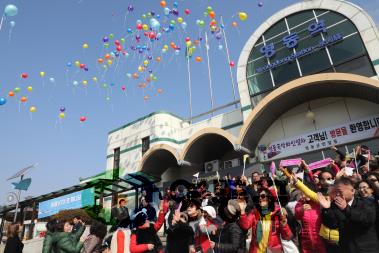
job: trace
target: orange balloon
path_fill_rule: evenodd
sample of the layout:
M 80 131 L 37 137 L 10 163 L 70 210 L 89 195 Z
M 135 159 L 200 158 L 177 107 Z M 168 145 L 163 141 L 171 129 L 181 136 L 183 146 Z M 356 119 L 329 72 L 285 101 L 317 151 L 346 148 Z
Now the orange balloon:
M 232 22 L 232 26 L 235 27 L 239 26 L 238 25 L 238 23 L 236 22 Z
M 170 45 L 173 49 L 176 49 L 176 46 L 174 42 L 171 42 Z
M 199 45 L 200 41 L 199 43 L 199 40 L 195 40 L 194 43 L 196 46 Z
M 201 62 L 202 60 L 202 58 L 201 57 L 197 57 L 194 59 L 198 62 Z
M 110 54 L 106 54 L 105 57 L 105 59 L 110 59 Z
M 157 57 L 156 60 L 158 62 L 160 62 L 161 61 L 161 57 Z
M 23 97 L 21 97 L 20 101 L 23 102 L 23 103 L 27 101 L 27 99 L 24 95 Z
M 151 78 L 149 76 L 146 80 L 147 82 L 151 82 Z
M 161 7 L 166 7 L 166 1 L 161 1 L 160 4 Z
M 209 14 L 210 18 L 214 19 L 215 17 L 215 12 L 213 11 L 212 10 Z
M 215 26 L 217 24 L 216 20 L 213 19 L 210 23 L 210 26 Z
M 138 78 L 138 74 L 136 73 L 134 73 L 133 76 L 134 79 L 137 79 Z
M 163 92 L 163 90 L 161 89 L 157 89 L 157 91 L 159 94 Z
M 148 85 L 145 83 L 141 83 L 137 86 L 139 86 L 139 88 L 144 88 Z
M 101 58 L 99 58 L 98 61 L 98 63 L 101 63 L 99 64 L 103 63 L 103 59 Z
M 10 91 L 8 94 L 9 97 L 12 97 L 16 94 L 12 91 Z
M 146 95 L 145 97 L 144 95 L 144 99 L 146 102 L 149 98 L 150 97 Z

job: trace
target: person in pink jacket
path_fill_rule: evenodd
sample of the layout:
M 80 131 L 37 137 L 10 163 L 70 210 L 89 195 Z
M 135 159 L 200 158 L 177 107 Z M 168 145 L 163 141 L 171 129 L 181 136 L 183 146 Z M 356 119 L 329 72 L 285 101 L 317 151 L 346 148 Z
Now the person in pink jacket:
M 265 253 L 269 251 L 272 252 L 283 252 L 280 236 L 285 240 L 291 240 L 293 235 L 287 223 L 286 212 L 282 212 L 275 204 L 275 200 L 269 189 L 263 188 L 259 190 L 259 205 L 247 215 L 245 214 L 246 202 L 239 200 L 241 208 L 240 225 L 243 230 L 248 230 L 252 227 L 252 236 L 249 253 Z
M 315 252 L 322 253 L 326 253 L 325 245 L 323 241 L 319 235 L 321 224 L 321 210 L 319 204 L 311 200 L 303 195 L 303 198 L 299 200 L 295 207 L 295 215 L 296 219 L 302 222 L 302 229 L 300 233 L 300 237 L 301 253 L 310 253 Z

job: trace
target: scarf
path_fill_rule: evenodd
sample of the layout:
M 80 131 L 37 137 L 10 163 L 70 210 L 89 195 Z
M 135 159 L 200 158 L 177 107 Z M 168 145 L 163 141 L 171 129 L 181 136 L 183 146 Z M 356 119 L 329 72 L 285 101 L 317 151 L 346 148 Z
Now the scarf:
M 262 239 L 263 235 L 262 220 L 263 217 L 263 220 L 267 220 L 265 219 L 266 217 L 264 216 L 270 215 L 270 212 L 267 205 L 266 207 L 262 207 L 261 212 L 260 210 L 260 215 L 261 219 L 258 221 L 256 231 L 256 242 L 259 244 Z

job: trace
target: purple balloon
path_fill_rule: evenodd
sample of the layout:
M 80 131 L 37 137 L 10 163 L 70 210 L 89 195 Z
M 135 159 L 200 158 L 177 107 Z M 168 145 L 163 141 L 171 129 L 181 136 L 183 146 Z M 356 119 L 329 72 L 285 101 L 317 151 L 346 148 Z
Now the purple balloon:
M 146 48 L 148 52 L 149 51 L 152 49 L 149 47 Z
M 259 2 L 258 5 L 259 7 L 263 7 L 263 2 Z
M 148 59 L 151 60 L 152 60 L 152 56 L 148 56 Z
M 150 12 L 151 16 L 155 16 L 155 12 L 153 11 Z
M 109 41 L 108 37 L 106 36 L 104 37 L 103 38 L 103 42 L 105 43 Z
M 171 10 L 171 11 L 174 16 L 178 16 L 179 14 L 178 10 L 174 8 L 174 9 Z
M 130 50 L 136 50 L 136 47 L 134 46 L 129 47 L 132 49 Z
M 152 73 L 154 71 L 150 70 L 149 69 L 149 73 Z
M 59 110 L 61 111 L 59 112 L 65 112 L 66 108 L 63 106 L 62 107 L 61 106 Z
M 136 34 L 135 39 L 139 41 L 141 38 L 138 34 L 137 36 Z
M 86 66 L 84 69 L 85 71 L 89 71 L 89 70 Z
M 131 3 L 128 7 L 128 11 L 131 12 L 134 10 L 133 4 L 132 6 Z
M 143 53 L 143 49 L 141 47 L 139 50 L 139 53 Z
M 216 34 L 216 39 L 219 40 L 222 38 L 222 34 L 221 33 L 217 33 L 219 34 Z

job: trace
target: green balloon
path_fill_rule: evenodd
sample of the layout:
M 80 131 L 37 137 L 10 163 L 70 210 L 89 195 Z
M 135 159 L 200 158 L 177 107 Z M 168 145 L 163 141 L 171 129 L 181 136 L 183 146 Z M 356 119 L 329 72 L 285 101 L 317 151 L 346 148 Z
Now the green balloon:
M 14 88 L 14 92 L 18 93 L 18 91 L 19 93 L 21 89 L 19 87 L 15 87 L 17 88 Z
M 109 43 L 104 43 L 104 47 L 107 48 L 109 47 Z
M 109 38 L 113 39 L 114 38 L 114 34 L 112 32 L 109 36 Z
M 6 6 L 4 10 L 5 17 L 6 16 L 10 16 L 8 17 L 15 16 L 16 16 L 18 12 L 18 10 L 17 6 L 10 4 Z
M 123 43 L 124 45 L 125 41 L 125 38 L 121 38 L 120 40 L 122 44 Z
M 175 25 L 176 23 L 176 21 L 175 20 L 171 20 L 170 23 L 171 25 Z
M 107 88 L 109 86 L 105 83 L 103 83 L 102 86 L 103 88 Z
M 205 25 L 205 22 L 202 20 L 199 21 L 199 26 L 202 27 Z

